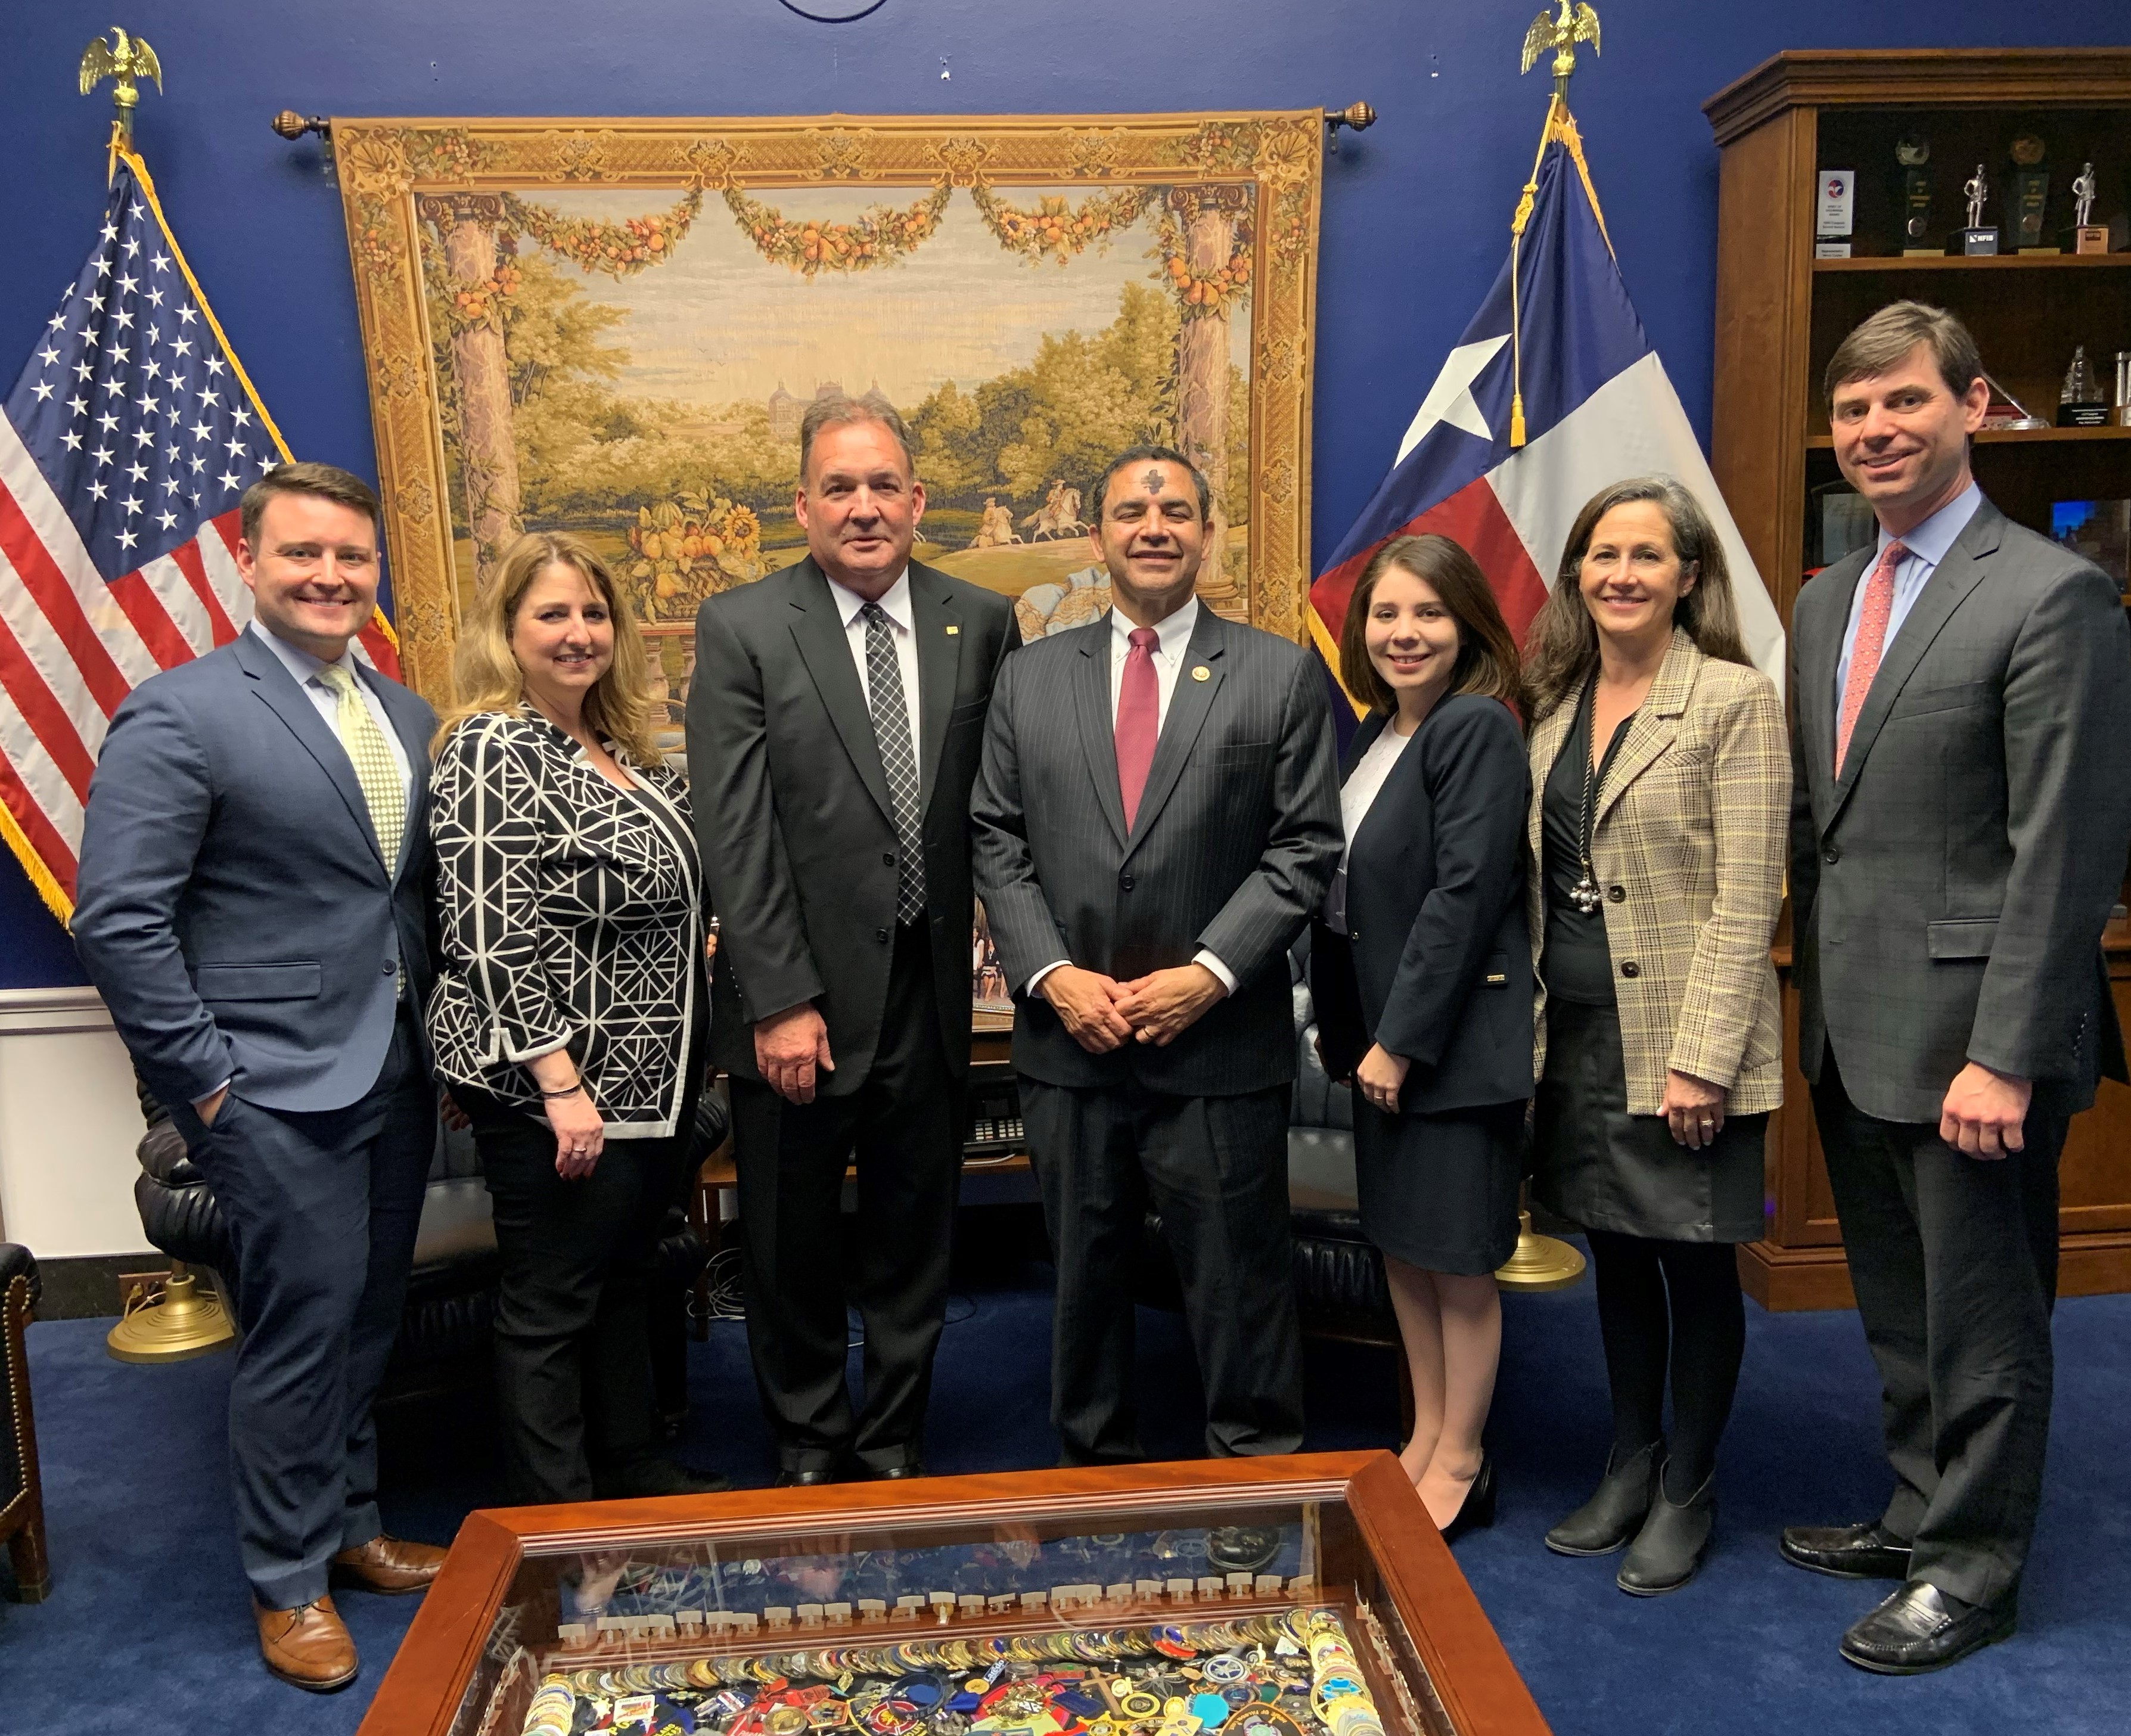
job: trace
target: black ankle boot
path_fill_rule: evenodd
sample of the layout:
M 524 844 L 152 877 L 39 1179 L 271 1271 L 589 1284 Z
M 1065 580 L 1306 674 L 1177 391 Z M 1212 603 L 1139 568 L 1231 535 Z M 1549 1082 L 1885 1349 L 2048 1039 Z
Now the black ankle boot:
M 1606 1473 L 1592 1499 L 1545 1534 L 1544 1545 L 1554 1552 L 1577 1556 L 1605 1556 L 1620 1549 L 1635 1537 L 1651 1509 L 1661 1471 L 1663 1441 L 1653 1442 L 1623 1460 L 1616 1450 L 1610 1453 Z
M 1675 1504 L 1664 1489 L 1662 1473 L 1658 1481 L 1656 1498 L 1617 1575 L 1616 1581 L 1622 1590 L 1640 1597 L 1661 1595 L 1683 1587 L 1698 1571 L 1713 1532 L 1715 1509 L 1714 1470 L 1684 1503 Z

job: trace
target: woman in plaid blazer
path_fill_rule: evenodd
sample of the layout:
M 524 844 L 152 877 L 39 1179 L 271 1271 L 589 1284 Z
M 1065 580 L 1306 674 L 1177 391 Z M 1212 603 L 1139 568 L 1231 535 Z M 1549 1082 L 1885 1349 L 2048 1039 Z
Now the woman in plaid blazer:
M 1768 952 L 1781 900 L 1790 780 L 1783 705 L 1772 683 L 1746 661 L 1722 544 L 1694 496 L 1669 477 L 1618 482 L 1586 504 L 1572 529 L 1556 584 L 1529 633 L 1525 664 L 1530 770 L 1529 918 L 1536 967 L 1535 1198 L 1586 1228 L 1592 1251 L 1615 1421 L 1613 1450 L 1597 1493 L 1545 1539 L 1565 1555 L 1604 1555 L 1631 1543 L 1616 1583 L 1644 1596 L 1678 1589 L 1698 1571 L 1714 1523 L 1714 1461 L 1743 1354 L 1745 1322 L 1732 1244 L 1761 1234 L 1765 1121 L 1782 1098 L 1778 988 Z M 1660 1434 L 1669 1369 L 1674 1430 L 1669 1445 Z

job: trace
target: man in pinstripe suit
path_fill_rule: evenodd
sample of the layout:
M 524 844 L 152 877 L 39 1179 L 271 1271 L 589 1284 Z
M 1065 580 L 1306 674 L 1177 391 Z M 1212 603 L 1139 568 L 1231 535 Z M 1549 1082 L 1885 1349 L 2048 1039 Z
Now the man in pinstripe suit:
M 1207 1447 L 1215 1455 L 1290 1452 L 1301 1442 L 1301 1357 L 1291 1275 L 1284 1140 L 1295 1059 L 1286 949 L 1324 895 L 1341 849 L 1333 730 L 1321 674 L 1295 644 L 1219 617 L 1193 594 L 1207 531 L 1208 485 L 1188 459 L 1168 448 L 1137 448 L 1115 459 L 1094 492 L 1095 550 L 1110 573 L 1114 608 L 1104 618 L 1028 646 L 1000 670 L 974 798 L 975 878 L 1018 1009 L 1013 1053 L 1057 1269 L 1052 1414 L 1067 1464 L 1127 1461 L 1141 1455 L 1131 1388 L 1133 1313 L 1128 1270 L 1147 1204 L 1159 1209 L 1177 1266 L 1208 1402 Z

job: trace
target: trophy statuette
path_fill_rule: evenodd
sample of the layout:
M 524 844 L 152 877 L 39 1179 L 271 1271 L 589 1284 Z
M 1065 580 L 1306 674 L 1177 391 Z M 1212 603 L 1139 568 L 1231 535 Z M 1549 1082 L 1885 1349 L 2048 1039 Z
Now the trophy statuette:
M 2108 226 L 2092 223 L 2093 208 L 2099 188 L 2094 163 L 2088 160 L 2071 185 L 2075 203 L 2074 253 L 2082 255 L 2105 254 L 2109 251 L 2110 233 Z
M 1979 161 L 1973 176 L 1964 184 L 1963 190 L 1967 200 L 1967 226 L 1961 231 L 1960 252 L 1965 256 L 1990 256 L 1999 253 L 1999 229 L 1982 225 L 1982 214 L 1990 193 L 1986 165 Z

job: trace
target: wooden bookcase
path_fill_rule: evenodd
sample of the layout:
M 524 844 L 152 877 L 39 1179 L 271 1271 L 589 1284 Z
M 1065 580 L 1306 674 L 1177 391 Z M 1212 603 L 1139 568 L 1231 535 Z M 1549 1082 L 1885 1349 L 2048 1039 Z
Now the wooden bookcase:
M 2070 252 L 2071 179 L 2091 158 L 2100 185 L 2093 218 L 2114 224 L 2119 247 L 2131 199 L 2131 48 L 2019 50 L 1790 50 L 1772 58 L 1703 104 L 1721 151 L 1711 465 L 1784 622 L 1811 564 L 1813 491 L 1837 480 L 1820 379 L 1845 333 L 1885 302 L 1911 296 L 1953 309 L 1975 332 L 1988 371 L 2035 415 L 2052 420 L 2075 346 L 2083 343 L 2107 391 L 2116 349 L 2131 348 L 2131 251 L 2081 257 Z M 1835 1212 L 1796 1052 L 1797 1007 L 1789 981 L 1788 921 L 1775 948 L 1784 984 L 1786 1105 L 1772 1120 L 1768 1155 L 1768 1235 L 1740 1250 L 1748 1292 L 1772 1309 L 1851 1306 L 1852 1300 Z M 2105 1081 L 2096 1107 L 2075 1124 L 2062 1166 L 2062 1293 L 2131 1290 L 2131 1089 Z M 2131 497 L 2131 428 L 2051 429 L 1979 435 L 1972 458 L 1982 488 L 2008 516 L 2047 535 L 2052 501 Z M 1983 220 L 2002 229 L 2000 256 L 1904 257 L 1896 141 L 1909 134 L 1928 140 L 1933 189 L 1930 239 L 1944 247 L 1966 221 L 1962 185 L 1981 161 L 1993 188 Z M 2024 257 L 2012 249 L 2010 144 L 2022 133 L 2042 138 L 2052 185 L 2043 240 L 2066 252 Z M 1825 169 L 1851 169 L 1857 176 L 1852 257 L 1815 258 L 1816 184 Z M 2105 938 L 2119 1018 L 2131 1029 L 2131 926 L 2117 920 Z

